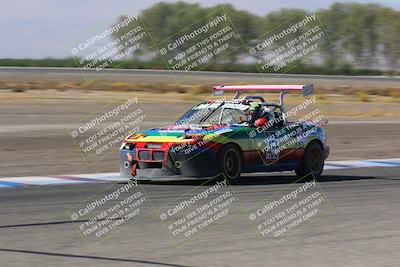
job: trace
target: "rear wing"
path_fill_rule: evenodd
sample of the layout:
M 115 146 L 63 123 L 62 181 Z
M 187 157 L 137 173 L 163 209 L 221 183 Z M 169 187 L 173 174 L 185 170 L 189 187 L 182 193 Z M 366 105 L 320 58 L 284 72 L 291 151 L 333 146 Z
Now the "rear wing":
M 283 92 L 298 91 L 303 93 L 303 96 L 307 96 L 313 94 L 313 83 L 308 85 L 237 85 L 229 86 L 219 85 L 213 87 L 213 91 L 215 96 L 222 95 L 226 92 L 235 92 L 238 94 L 233 98 L 237 98 L 241 92 L 250 91 Z

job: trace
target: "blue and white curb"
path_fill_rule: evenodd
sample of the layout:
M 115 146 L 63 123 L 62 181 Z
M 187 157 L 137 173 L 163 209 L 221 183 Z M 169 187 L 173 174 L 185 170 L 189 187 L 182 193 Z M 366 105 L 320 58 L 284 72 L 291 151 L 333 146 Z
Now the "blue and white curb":
M 55 185 L 77 184 L 90 183 L 101 183 L 122 181 L 126 181 L 126 178 L 121 178 L 118 172 L 111 172 L 109 173 L 97 173 L 89 174 L 67 175 L 45 176 L 15 177 L 0 178 L 0 188 L 21 187 L 32 186 Z M 357 160 L 331 161 L 326 161 L 325 164 L 324 170 L 329 170 L 350 169 L 357 168 L 380 167 L 400 167 L 400 158 L 392 158 L 390 159 L 379 159 Z
M 400 158 L 391 158 L 389 159 L 376 159 L 360 160 L 356 160 L 334 161 L 326 161 L 325 163 L 324 170 L 341 169 L 363 168 L 372 167 L 400 167 Z
M 20 187 L 31 186 L 54 185 L 73 184 L 92 183 L 111 182 L 127 180 L 121 178 L 117 172 L 111 173 L 95 173 L 91 174 L 69 175 L 43 176 L 20 177 L 16 177 L 0 178 L 0 188 L 9 187 Z

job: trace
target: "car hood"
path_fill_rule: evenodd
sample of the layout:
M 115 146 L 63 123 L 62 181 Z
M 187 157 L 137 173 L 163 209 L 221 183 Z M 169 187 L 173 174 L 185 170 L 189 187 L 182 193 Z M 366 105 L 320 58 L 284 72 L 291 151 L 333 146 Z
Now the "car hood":
M 174 125 L 157 128 L 153 128 L 139 131 L 127 137 L 125 141 L 128 142 L 171 142 L 182 143 L 190 141 L 195 139 L 206 138 L 214 137 L 215 135 L 219 135 L 226 132 L 231 132 L 233 127 L 224 125 L 198 126 L 181 126 Z

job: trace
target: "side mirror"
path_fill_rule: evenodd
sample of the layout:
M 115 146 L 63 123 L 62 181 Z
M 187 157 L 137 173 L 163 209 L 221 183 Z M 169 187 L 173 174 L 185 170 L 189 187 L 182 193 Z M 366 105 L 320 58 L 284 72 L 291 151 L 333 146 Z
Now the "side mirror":
M 255 125 L 256 127 L 260 127 L 266 125 L 268 122 L 269 121 L 265 118 L 260 118 L 255 121 Z

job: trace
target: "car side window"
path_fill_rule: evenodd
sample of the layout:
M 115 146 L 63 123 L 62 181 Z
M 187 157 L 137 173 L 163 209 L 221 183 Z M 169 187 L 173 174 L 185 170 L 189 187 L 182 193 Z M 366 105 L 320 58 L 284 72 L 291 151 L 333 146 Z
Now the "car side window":
M 247 121 L 248 119 L 246 115 L 243 111 L 237 109 L 233 109 L 227 108 L 223 110 L 221 124 L 233 125 L 231 124 L 239 124 Z

